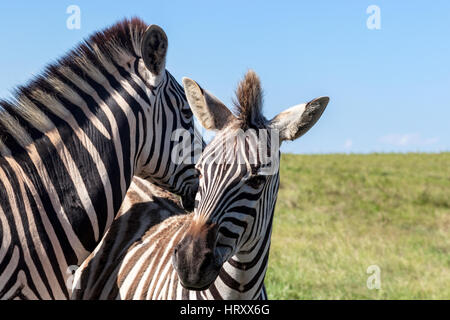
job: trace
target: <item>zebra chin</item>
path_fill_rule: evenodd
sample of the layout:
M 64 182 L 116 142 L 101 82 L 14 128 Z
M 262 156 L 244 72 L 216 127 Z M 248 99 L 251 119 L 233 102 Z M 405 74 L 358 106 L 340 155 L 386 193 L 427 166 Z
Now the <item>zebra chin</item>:
M 206 281 L 202 281 L 205 283 L 186 283 L 182 280 L 180 278 L 180 282 L 183 287 L 188 290 L 197 291 L 203 291 L 209 289 L 209 288 L 215 281 L 219 273 L 218 271 L 216 276 L 211 280 L 207 282 Z
M 177 272 L 180 283 L 184 288 L 188 290 L 199 291 L 207 290 L 215 281 L 219 275 L 221 269 L 221 265 L 213 262 L 207 265 L 204 265 L 198 270 L 193 271 L 188 269 L 175 267 Z M 174 262 L 173 263 L 174 267 L 176 264 L 176 257 L 175 254 L 172 258 Z

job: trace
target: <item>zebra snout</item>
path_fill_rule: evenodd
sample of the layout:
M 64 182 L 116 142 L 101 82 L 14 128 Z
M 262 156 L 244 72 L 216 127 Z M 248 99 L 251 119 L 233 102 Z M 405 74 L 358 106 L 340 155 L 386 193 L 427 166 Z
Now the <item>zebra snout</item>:
M 192 290 L 206 290 L 214 282 L 218 275 L 222 265 L 218 261 L 219 259 L 216 254 L 215 244 L 210 233 L 217 234 L 215 226 L 212 228 L 208 227 L 193 235 L 187 234 L 175 247 L 173 251 L 172 262 L 182 285 L 187 289 Z

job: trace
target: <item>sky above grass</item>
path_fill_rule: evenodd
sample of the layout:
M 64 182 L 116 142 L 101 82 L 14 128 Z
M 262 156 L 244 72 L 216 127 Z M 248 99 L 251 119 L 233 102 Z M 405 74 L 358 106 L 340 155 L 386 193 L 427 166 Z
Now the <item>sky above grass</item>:
M 24 83 L 51 61 L 61 56 L 85 37 L 125 17 L 139 16 L 150 24 L 157 24 L 164 28 L 169 38 L 167 68 L 180 82 L 183 75 L 194 79 L 230 106 L 237 83 L 248 69 L 254 69 L 260 76 L 264 90 L 265 112 L 267 118 L 271 118 L 288 107 L 325 95 L 331 98 L 330 104 L 320 120 L 307 134 L 296 141 L 283 144 L 282 151 L 295 153 L 374 152 L 435 152 L 450 151 L 450 1 L 385 1 L 379 0 L 363 1 L 195 1 L 46 1 L 34 2 L 18 0 L 0 4 L 0 38 L 2 42 L 0 53 L 0 97 L 7 97 L 15 86 Z M 67 29 L 66 22 L 70 15 L 66 11 L 70 5 L 78 5 L 81 11 L 81 29 Z M 365 12 L 370 5 L 376 5 L 380 10 L 380 29 L 369 29 L 366 23 L 372 14 Z

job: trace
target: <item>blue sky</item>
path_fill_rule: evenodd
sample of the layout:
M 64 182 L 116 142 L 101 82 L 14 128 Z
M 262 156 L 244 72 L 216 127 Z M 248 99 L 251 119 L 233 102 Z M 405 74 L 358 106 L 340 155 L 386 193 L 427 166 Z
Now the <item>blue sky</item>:
M 329 1 L 122 1 L 46 1 L 34 2 L 18 0 L 0 4 L 0 36 L 2 43 L 0 54 L 0 97 L 7 97 L 14 86 L 24 83 L 50 61 L 59 57 L 88 35 L 125 17 L 138 16 L 150 24 L 158 24 L 164 28 L 169 38 L 167 67 L 178 80 L 187 75 L 230 105 L 236 85 L 248 68 L 254 69 L 260 76 L 265 93 L 265 114 L 269 119 L 286 108 L 322 95 L 331 96 L 330 104 L 321 119 L 310 132 L 296 141 L 283 144 L 282 151 L 295 153 L 374 152 L 403 152 L 414 151 L 429 152 L 450 151 L 450 1 L 383 1 L 379 0 Z M 81 30 L 71 30 L 66 27 L 67 14 L 66 10 L 69 5 L 78 5 L 81 10 Z M 369 30 L 365 24 L 369 16 L 365 11 L 370 4 L 380 7 L 381 30 Z

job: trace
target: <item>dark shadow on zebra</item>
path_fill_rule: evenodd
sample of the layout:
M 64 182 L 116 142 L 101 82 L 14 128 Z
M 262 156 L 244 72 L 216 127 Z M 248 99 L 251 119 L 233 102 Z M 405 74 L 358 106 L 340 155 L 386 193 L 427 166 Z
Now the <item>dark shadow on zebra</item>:
M 187 213 L 173 197 L 163 197 L 153 196 L 151 201 L 134 203 L 126 212 L 120 214 L 106 234 L 96 250 L 94 255 L 89 257 L 83 264 L 81 269 L 86 268 L 86 273 L 83 273 L 79 282 L 75 281 L 72 299 L 87 299 L 91 300 L 104 299 L 115 299 L 122 300 L 120 292 L 121 277 L 119 275 L 119 271 L 123 266 L 127 253 L 143 243 L 153 227 L 172 217 L 183 215 Z M 101 296 L 105 288 L 109 288 L 108 296 Z M 77 290 L 77 287 L 82 288 L 89 288 L 82 291 Z

